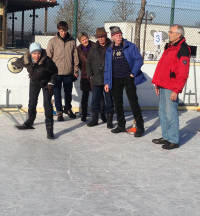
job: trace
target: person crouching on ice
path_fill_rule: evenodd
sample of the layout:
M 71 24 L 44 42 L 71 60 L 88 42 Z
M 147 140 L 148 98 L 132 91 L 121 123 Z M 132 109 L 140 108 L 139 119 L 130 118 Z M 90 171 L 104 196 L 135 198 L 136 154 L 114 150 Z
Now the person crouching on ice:
M 54 139 L 53 126 L 53 109 L 52 105 L 51 100 L 53 94 L 53 90 L 54 84 L 56 80 L 57 74 L 57 68 L 53 61 L 48 57 L 45 50 L 41 48 L 41 44 L 34 42 L 29 46 L 29 51 L 20 58 L 12 64 L 16 67 L 24 67 L 28 70 L 30 80 L 29 91 L 28 117 L 28 119 L 21 125 L 15 127 L 22 130 L 27 129 L 35 129 L 32 127 L 36 117 L 36 108 L 39 94 L 41 89 L 43 90 L 43 100 L 45 115 L 45 121 L 47 133 L 47 139 Z

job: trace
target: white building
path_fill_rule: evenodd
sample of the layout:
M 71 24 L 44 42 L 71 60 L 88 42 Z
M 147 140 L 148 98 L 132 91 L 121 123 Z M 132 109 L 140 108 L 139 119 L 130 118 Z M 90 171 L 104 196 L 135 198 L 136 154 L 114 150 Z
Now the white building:
M 157 24 L 149 23 L 147 24 L 146 33 L 145 54 L 145 60 L 150 60 L 151 58 L 152 57 L 148 54 L 153 54 L 153 60 L 159 60 L 162 53 L 164 49 L 165 44 L 168 42 L 168 37 L 169 25 Z M 119 26 L 121 29 L 123 33 L 123 37 L 128 40 L 132 42 L 134 42 L 135 29 L 135 22 L 115 22 L 117 23 L 110 22 L 106 22 L 105 24 L 105 28 L 108 33 L 108 37 L 110 37 L 110 32 L 109 27 L 112 26 Z M 200 28 L 196 27 L 186 27 L 188 26 L 184 27 L 186 40 L 188 44 L 188 45 L 197 46 L 197 55 L 196 62 L 200 62 Z M 154 45 L 154 32 L 162 32 L 162 43 L 160 46 L 156 45 Z M 144 34 L 145 26 L 144 22 L 141 26 L 141 33 L 140 38 L 141 42 L 140 43 L 140 48 L 142 54 L 143 52 Z

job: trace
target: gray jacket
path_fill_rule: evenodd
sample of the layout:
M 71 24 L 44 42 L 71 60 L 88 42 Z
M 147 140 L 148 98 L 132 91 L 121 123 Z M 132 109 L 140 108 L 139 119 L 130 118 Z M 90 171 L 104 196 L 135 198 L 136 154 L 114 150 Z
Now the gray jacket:
M 58 69 L 58 75 L 70 75 L 76 73 L 78 73 L 79 68 L 78 67 L 79 62 L 77 50 L 75 40 L 68 34 L 68 39 L 64 42 L 61 37 L 57 34 L 51 39 L 49 41 L 47 47 L 47 55 L 53 60 L 56 65 Z

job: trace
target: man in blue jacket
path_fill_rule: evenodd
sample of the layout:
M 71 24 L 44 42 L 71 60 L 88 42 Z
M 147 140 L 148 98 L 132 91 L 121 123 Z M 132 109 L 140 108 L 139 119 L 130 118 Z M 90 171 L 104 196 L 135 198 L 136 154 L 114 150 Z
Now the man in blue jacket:
M 136 85 L 145 82 L 146 78 L 140 69 L 143 64 L 143 60 L 141 55 L 135 44 L 123 39 L 122 32 L 120 28 L 116 26 L 110 27 L 111 33 L 111 38 L 113 42 L 106 52 L 105 63 L 104 83 L 106 92 L 112 89 L 117 116 L 118 126 L 114 129 L 110 131 L 114 133 L 126 132 L 125 124 L 126 124 L 123 107 L 123 91 L 125 87 L 126 93 L 136 122 L 137 132 L 133 135 L 136 137 L 141 137 L 144 132 L 144 122 L 139 104 L 137 95 L 136 90 Z

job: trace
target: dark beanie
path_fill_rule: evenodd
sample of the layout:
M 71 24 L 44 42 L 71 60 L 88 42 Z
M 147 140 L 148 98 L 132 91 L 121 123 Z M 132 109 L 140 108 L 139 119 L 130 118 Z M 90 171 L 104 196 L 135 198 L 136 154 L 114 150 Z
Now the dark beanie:
M 117 26 L 112 26 L 110 27 L 111 35 L 112 36 L 118 33 L 122 33 L 121 29 Z

